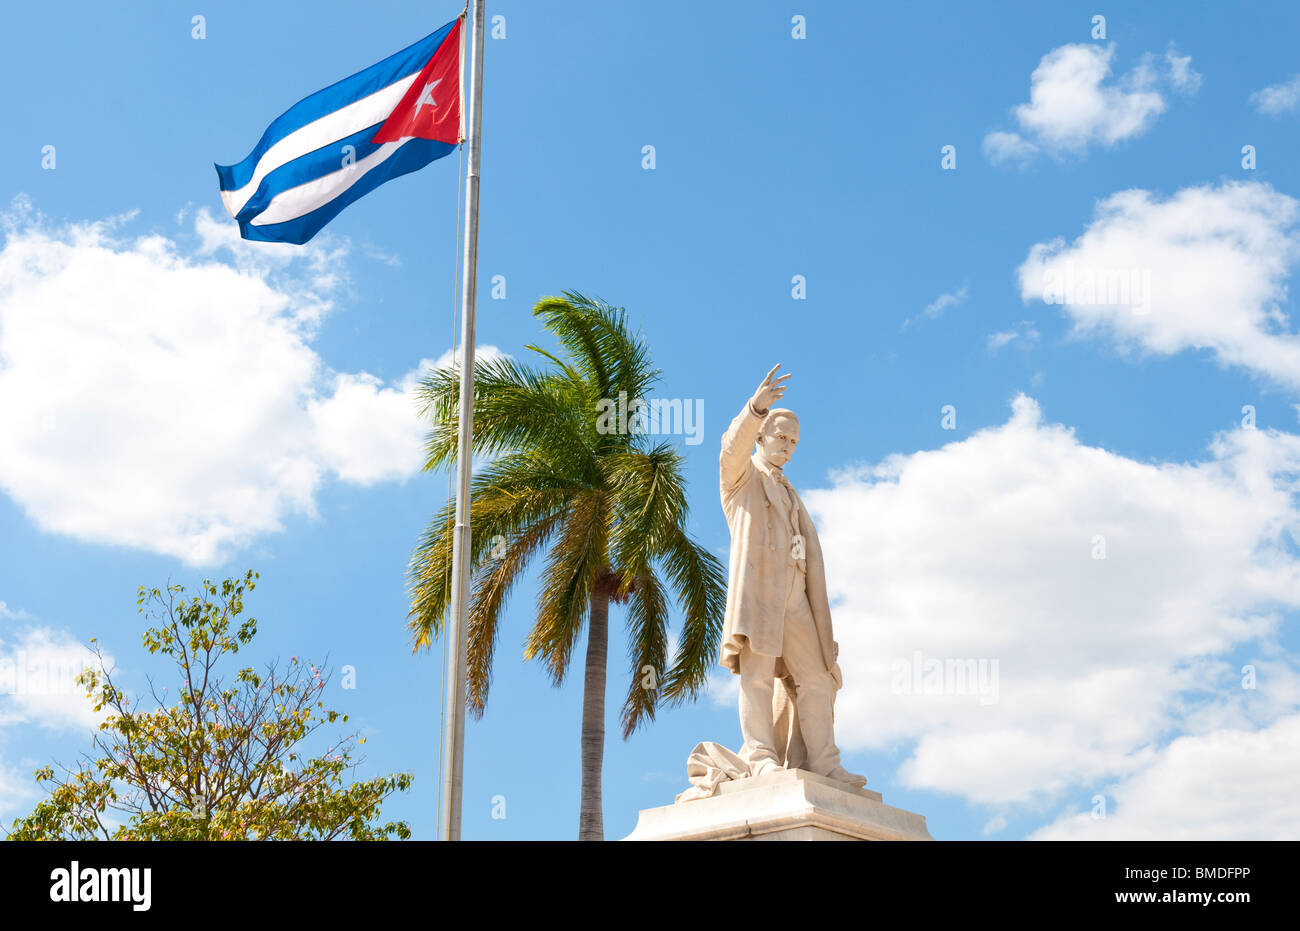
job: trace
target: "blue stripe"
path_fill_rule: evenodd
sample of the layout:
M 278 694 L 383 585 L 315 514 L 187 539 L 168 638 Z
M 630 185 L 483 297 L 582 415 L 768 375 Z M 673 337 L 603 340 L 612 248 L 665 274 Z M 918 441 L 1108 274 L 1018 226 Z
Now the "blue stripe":
M 216 165 L 221 191 L 238 190 L 251 180 L 258 162 L 267 150 L 287 135 L 324 116 L 365 97 L 423 68 L 433 56 L 455 24 L 455 19 L 430 35 L 386 59 L 307 97 L 295 104 L 272 122 L 252 152 L 241 162 L 228 166 Z
M 340 170 L 343 166 L 344 146 L 351 145 L 355 150 L 355 162 L 360 161 L 383 146 L 371 141 L 383 123 L 377 123 L 340 140 L 299 157 L 279 167 L 263 178 L 257 190 L 236 216 L 236 220 L 250 220 L 269 206 L 272 199 L 282 192 Z
M 457 144 L 415 138 L 403 144 L 395 154 L 368 172 L 350 188 L 331 201 L 312 212 L 282 223 L 254 227 L 248 220 L 239 220 L 241 236 L 248 240 L 304 244 L 348 205 L 387 181 L 419 169 L 437 159 L 449 154 L 457 148 Z

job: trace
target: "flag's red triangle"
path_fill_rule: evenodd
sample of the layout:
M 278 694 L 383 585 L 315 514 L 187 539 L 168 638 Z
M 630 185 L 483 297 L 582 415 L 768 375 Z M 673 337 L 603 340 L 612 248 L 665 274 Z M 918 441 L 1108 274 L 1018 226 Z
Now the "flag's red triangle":
M 460 54 L 461 16 L 374 137 L 373 143 L 393 142 L 409 136 L 456 144 L 460 141 L 461 119 Z

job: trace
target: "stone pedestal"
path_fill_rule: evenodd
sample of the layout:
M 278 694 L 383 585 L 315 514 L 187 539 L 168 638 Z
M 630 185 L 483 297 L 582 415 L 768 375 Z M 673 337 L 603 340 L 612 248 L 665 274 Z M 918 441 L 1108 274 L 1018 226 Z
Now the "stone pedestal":
M 625 840 L 932 840 L 923 815 L 887 806 L 878 792 L 855 788 L 803 770 L 788 770 L 722 783 L 714 796 L 640 811 L 636 828 Z

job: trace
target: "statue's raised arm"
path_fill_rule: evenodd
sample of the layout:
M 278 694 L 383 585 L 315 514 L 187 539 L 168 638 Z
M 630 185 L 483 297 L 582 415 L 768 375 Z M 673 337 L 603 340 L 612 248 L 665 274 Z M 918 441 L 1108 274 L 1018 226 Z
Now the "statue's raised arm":
M 735 490 L 748 479 L 752 466 L 750 459 L 763 420 L 774 402 L 780 399 L 786 391 L 785 381 L 791 376 L 787 374 L 773 379 L 780 366 L 779 362 L 767 374 L 741 411 L 733 420 L 723 437 L 720 458 L 720 486 L 724 495 Z
M 790 372 L 773 380 L 773 377 L 780 367 L 780 362 L 769 371 L 752 396 L 750 402 L 756 413 L 762 415 L 766 414 L 774 402 L 783 397 L 788 387 L 784 384 L 791 376 Z

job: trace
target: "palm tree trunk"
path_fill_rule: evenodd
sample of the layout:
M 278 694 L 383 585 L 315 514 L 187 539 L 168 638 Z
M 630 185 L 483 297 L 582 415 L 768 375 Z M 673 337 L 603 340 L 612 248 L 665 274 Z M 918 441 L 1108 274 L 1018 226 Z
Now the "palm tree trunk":
M 581 759 L 582 765 L 579 840 L 603 840 L 602 794 L 601 790 L 604 740 L 606 675 L 607 667 L 609 588 L 599 582 L 590 597 L 588 633 L 584 687 L 581 739 Z

